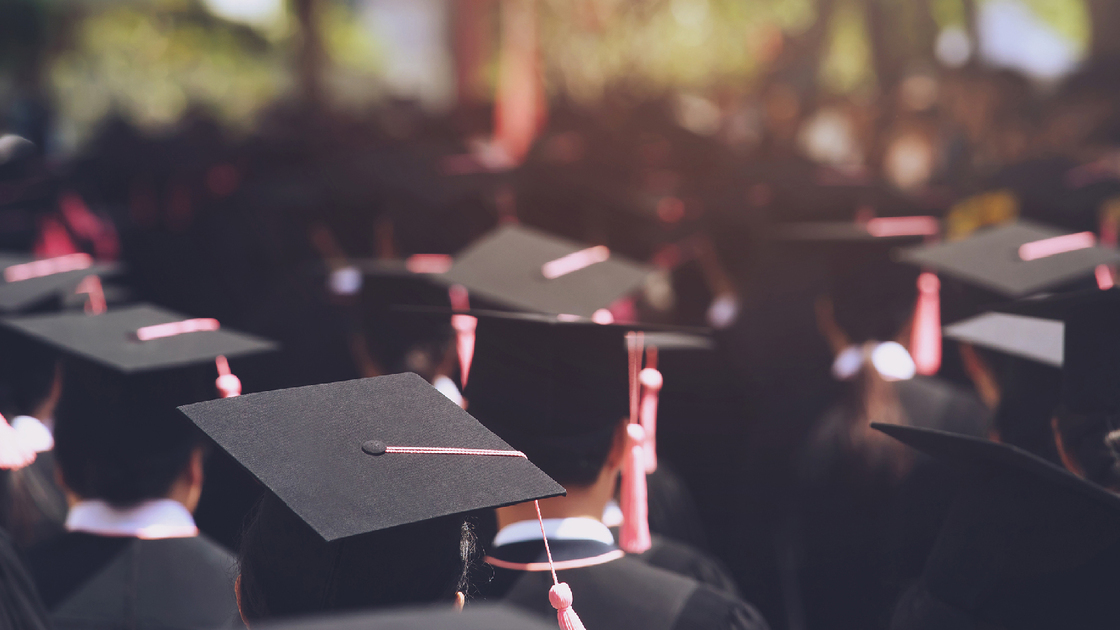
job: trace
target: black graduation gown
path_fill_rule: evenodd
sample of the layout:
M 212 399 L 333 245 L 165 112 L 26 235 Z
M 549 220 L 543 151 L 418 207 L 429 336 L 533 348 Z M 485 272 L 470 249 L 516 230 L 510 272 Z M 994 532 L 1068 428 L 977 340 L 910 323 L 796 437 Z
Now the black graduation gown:
M 33 549 L 28 555 L 28 565 L 50 614 L 55 630 L 106 628 L 177 630 L 209 629 L 229 624 L 238 614 L 234 592 L 236 561 L 228 552 L 204 536 L 151 540 L 143 540 L 127 537 L 106 537 L 83 533 L 69 533 Z
M 48 627 L 46 611 L 37 594 L 33 582 L 17 556 L 10 540 L 5 532 L 0 529 L 0 630 L 44 630 Z
M 725 566 L 715 558 L 689 545 L 661 536 L 653 535 L 650 550 L 633 556 L 649 565 L 688 577 L 700 583 L 736 597 L 740 596 L 739 588 Z
M 799 539 L 791 558 L 796 558 L 797 599 L 809 629 L 870 630 L 886 628 L 895 602 L 919 575 L 958 487 L 959 476 L 939 463 L 920 456 L 904 479 L 896 479 L 885 470 L 870 470 L 847 456 L 832 436 L 844 430 L 843 409 L 837 406 L 823 418 L 815 439 L 803 455 L 799 493 L 788 530 Z M 895 383 L 897 395 L 909 425 L 981 437 L 987 434 L 989 412 L 973 395 L 938 378 L 917 377 Z
M 8 506 L 0 506 L 0 526 L 8 530 L 17 548 L 24 550 L 62 533 L 68 507 L 65 495 L 54 481 L 55 460 L 53 451 L 38 453 L 35 461 L 30 466 L 0 475 L 0 482 L 7 486 L 0 495 L 7 495 Z
M 588 540 L 555 540 L 550 542 L 554 562 L 601 562 L 595 565 L 557 570 L 558 579 L 571 587 L 574 599 L 573 607 L 587 628 L 619 630 L 769 630 L 763 617 L 749 605 L 730 594 L 716 590 L 686 577 L 654 567 L 634 557 L 620 556 L 616 546 Z M 479 586 L 481 598 L 499 600 L 555 620 L 556 613 L 549 601 L 548 593 L 552 585 L 551 574 L 547 571 L 526 571 L 494 566 L 492 580 Z M 525 541 L 492 548 L 489 555 L 490 562 L 522 564 L 547 562 L 542 541 Z

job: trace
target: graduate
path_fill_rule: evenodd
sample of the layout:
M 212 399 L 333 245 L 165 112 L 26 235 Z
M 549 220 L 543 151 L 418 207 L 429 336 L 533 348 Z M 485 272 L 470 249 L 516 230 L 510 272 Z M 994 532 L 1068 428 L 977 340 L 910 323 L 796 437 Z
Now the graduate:
M 1107 628 L 1115 626 L 1114 594 L 1120 585 L 1120 574 L 1115 570 L 1120 558 L 1120 496 L 1015 446 L 923 428 L 877 425 L 877 429 L 930 456 L 961 469 L 968 479 L 948 514 L 919 582 L 902 597 L 889 624 L 892 630 L 964 630 L 994 628 L 1013 630 L 1056 628 Z
M 17 554 L 11 541 L 4 532 L 0 529 L 0 630 L 45 630 L 50 627 L 46 611 L 36 591 L 34 584 Z
M 1054 429 L 1055 412 L 1060 400 L 1064 325 L 1061 321 L 1011 314 L 989 312 L 945 327 L 944 336 L 960 343 L 960 352 L 967 372 L 984 401 L 994 410 L 989 438 L 1016 446 L 1061 466 Z
M 270 623 L 266 626 L 271 630 L 555 630 L 555 626 L 549 624 L 520 611 L 508 607 L 483 605 L 473 606 L 461 611 L 452 610 L 444 606 L 433 605 L 429 607 L 373 613 L 343 613 Z
M 140 304 L 96 315 L 77 313 L 4 319 L 3 326 L 64 353 L 64 386 L 55 417 L 55 450 L 60 482 L 70 502 L 63 535 L 38 545 L 27 553 L 28 566 L 56 627 L 212 628 L 237 617 L 233 592 L 233 556 L 200 532 L 192 516 L 201 494 L 205 448 L 201 435 L 175 410 L 175 405 L 240 393 L 240 382 L 228 369 L 228 358 L 273 350 L 272 342 L 222 329 L 216 320 L 187 318 L 182 314 Z
M 484 599 L 500 600 L 543 614 L 549 613 L 542 603 L 550 582 L 548 557 L 550 553 L 560 577 L 578 593 L 580 614 L 588 628 L 767 628 L 766 622 L 752 607 L 729 594 L 679 574 L 652 566 L 623 550 L 601 518 L 614 491 L 618 472 L 627 464 L 621 499 L 624 522 L 620 544 L 639 554 L 650 548 L 648 529 L 644 531 L 644 497 L 632 484 L 644 486 L 646 460 L 633 450 L 645 438 L 637 437 L 633 411 L 636 381 L 635 348 L 627 348 L 626 333 L 634 327 L 598 324 L 583 318 L 478 312 L 476 349 L 465 393 L 473 415 L 566 487 L 567 496 L 540 502 L 546 546 L 532 506 L 513 506 L 497 509 L 498 532 L 486 552 L 494 577 L 481 588 Z
M 825 223 L 788 226 L 786 237 L 815 245 L 828 272 L 816 309 L 818 328 L 833 352 L 831 375 L 840 387 L 834 403 L 816 422 L 795 464 L 798 486 L 789 503 L 782 556 L 789 613 L 802 618 L 808 628 L 884 628 L 897 595 L 918 575 L 956 483 L 950 472 L 914 458 L 906 448 L 870 428 L 872 422 L 941 429 L 974 436 L 987 435 L 990 411 L 970 392 L 940 378 L 919 373 L 922 334 L 931 332 L 920 316 L 923 312 L 918 270 L 892 259 L 894 248 L 915 240 L 915 235 L 876 235 L 877 224 Z M 912 501 L 914 487 L 928 488 L 926 500 Z M 934 322 L 932 346 L 940 351 L 940 326 Z
M 471 564 L 476 561 L 472 513 L 494 507 L 560 495 L 564 489 L 415 373 L 401 374 L 273 391 L 185 406 L 180 410 L 269 489 L 248 525 L 242 541 L 236 589 L 241 618 L 251 627 L 265 621 L 310 614 L 428 604 L 461 607 L 478 587 L 470 582 Z M 554 605 L 553 618 L 572 620 L 572 591 L 562 584 L 554 584 L 554 595 L 547 587 L 540 597 L 544 606 Z

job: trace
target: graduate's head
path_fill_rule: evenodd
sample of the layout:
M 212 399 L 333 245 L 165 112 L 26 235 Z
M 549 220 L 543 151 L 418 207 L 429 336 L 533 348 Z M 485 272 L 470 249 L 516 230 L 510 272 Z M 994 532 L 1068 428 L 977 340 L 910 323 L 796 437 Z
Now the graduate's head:
M 57 353 L 20 336 L 8 333 L 0 340 L 5 350 L 0 360 L 0 414 L 9 419 L 22 415 L 31 416 L 44 421 L 52 419 L 61 389 L 61 370 Z
M 201 437 L 193 426 L 175 410 L 176 406 L 213 398 L 216 394 L 217 356 L 233 357 L 272 349 L 271 342 L 222 329 L 215 320 L 198 320 L 146 304 L 114 309 L 101 314 L 63 313 L 7 319 L 4 323 L 13 332 L 63 354 L 62 392 L 55 415 L 55 449 L 63 483 L 80 498 L 103 500 L 121 507 L 156 498 L 174 498 L 191 509 L 198 501 L 202 480 Z
M 197 503 L 201 481 L 201 434 L 175 410 L 175 406 L 212 397 L 212 380 L 194 370 L 178 370 L 162 373 L 125 376 L 82 361 L 69 360 L 65 369 L 65 387 L 56 413 L 55 453 L 65 487 L 82 499 L 99 499 L 118 506 L 127 506 L 151 499 L 169 497 L 178 481 L 188 484 L 188 503 Z
M 242 616 L 249 622 L 321 612 L 378 608 L 454 601 L 457 591 L 468 592 L 467 571 L 474 559 L 473 526 L 465 515 L 458 514 L 417 522 L 328 542 L 271 492 L 266 494 L 244 530 L 239 557 L 240 578 L 237 587 Z
M 239 592 L 243 615 L 248 621 L 321 611 L 365 608 L 455 600 L 455 590 L 465 591 L 465 565 L 473 554 L 470 531 L 463 525 L 474 512 L 561 494 L 563 489 L 463 410 L 417 375 L 409 373 L 259 393 L 184 406 L 180 410 L 269 489 L 243 535 Z
M 471 413 L 488 428 L 522 452 L 550 476 L 568 488 L 592 485 L 599 479 L 629 415 L 628 360 L 624 327 L 581 322 L 566 322 L 545 316 L 479 316 L 474 355 L 465 392 Z

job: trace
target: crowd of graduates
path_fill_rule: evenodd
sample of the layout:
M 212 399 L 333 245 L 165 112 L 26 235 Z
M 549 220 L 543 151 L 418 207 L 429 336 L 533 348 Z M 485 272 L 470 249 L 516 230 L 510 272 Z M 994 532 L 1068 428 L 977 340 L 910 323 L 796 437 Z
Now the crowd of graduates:
M 465 105 L 438 116 L 402 99 L 355 114 L 284 101 L 265 112 L 247 137 L 225 129 L 201 107 L 158 134 L 109 118 L 79 153 L 62 161 L 15 134 L 0 137 L 0 331 L 0 527 L 0 628 L 211 628 L 279 621 L 313 614 L 431 604 L 434 611 L 307 622 L 306 627 L 533 627 L 559 616 L 562 628 L 830 628 L 1106 628 L 1120 542 L 1120 439 L 1120 301 L 1114 286 L 1120 225 L 1120 90 L 1115 69 L 1101 63 L 1044 89 L 1011 72 L 979 68 L 916 70 L 878 98 L 825 98 L 793 71 L 774 71 L 744 97 L 655 96 L 620 85 L 592 107 L 557 97 L 528 155 L 515 165 L 489 137 L 491 108 Z M 410 453 L 414 447 L 520 452 L 525 457 Z M 628 429 L 649 410 L 655 404 L 656 442 Z M 37 258 L 56 266 L 17 278 Z

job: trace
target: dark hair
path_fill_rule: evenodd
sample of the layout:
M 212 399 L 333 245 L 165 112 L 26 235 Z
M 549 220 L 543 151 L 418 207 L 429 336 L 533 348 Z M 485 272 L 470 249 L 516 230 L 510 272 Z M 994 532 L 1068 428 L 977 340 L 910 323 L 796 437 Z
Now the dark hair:
M 68 361 L 65 367 L 64 390 L 56 413 L 55 446 L 57 461 L 66 485 L 83 498 L 104 500 L 116 506 L 127 506 L 149 499 L 164 497 L 176 479 L 188 467 L 191 453 L 203 443 L 196 429 L 175 407 L 212 397 L 195 373 L 179 370 L 169 373 L 122 376 L 80 361 Z
M 504 429 L 499 435 L 515 449 L 524 452 L 531 462 L 561 485 L 577 487 L 589 486 L 596 482 L 610 453 L 619 425 L 629 421 L 621 417 L 618 422 L 578 436 L 531 436 Z M 481 420 L 488 415 L 485 410 L 479 411 L 473 407 L 469 410 Z
M 854 251 L 849 253 L 832 279 L 830 293 L 836 322 L 853 343 L 893 340 L 905 327 L 913 313 L 917 296 L 917 285 L 918 269 L 879 258 L 877 252 L 866 252 Z
M 56 379 L 58 367 L 58 358 L 56 354 L 37 345 L 23 337 L 12 334 L 3 334 L 0 338 L 4 351 L 0 359 L 0 413 L 10 420 L 18 415 L 34 415 L 35 411 L 50 395 Z
M 1120 491 L 1120 432 L 1117 428 L 1120 424 L 1120 416 L 1114 413 L 1103 412 L 1089 413 L 1075 412 L 1061 405 L 1055 415 L 1054 425 L 1060 438 L 1062 454 L 1076 470 L 1088 480 L 1115 491 Z
M 465 591 L 469 564 L 475 551 L 472 532 L 463 515 L 451 515 L 330 542 L 324 541 L 314 530 L 272 493 L 266 493 L 252 515 L 242 536 L 239 589 L 242 615 L 249 621 L 329 611 L 364 609 L 442 601 L 451 602 L 456 590 Z

